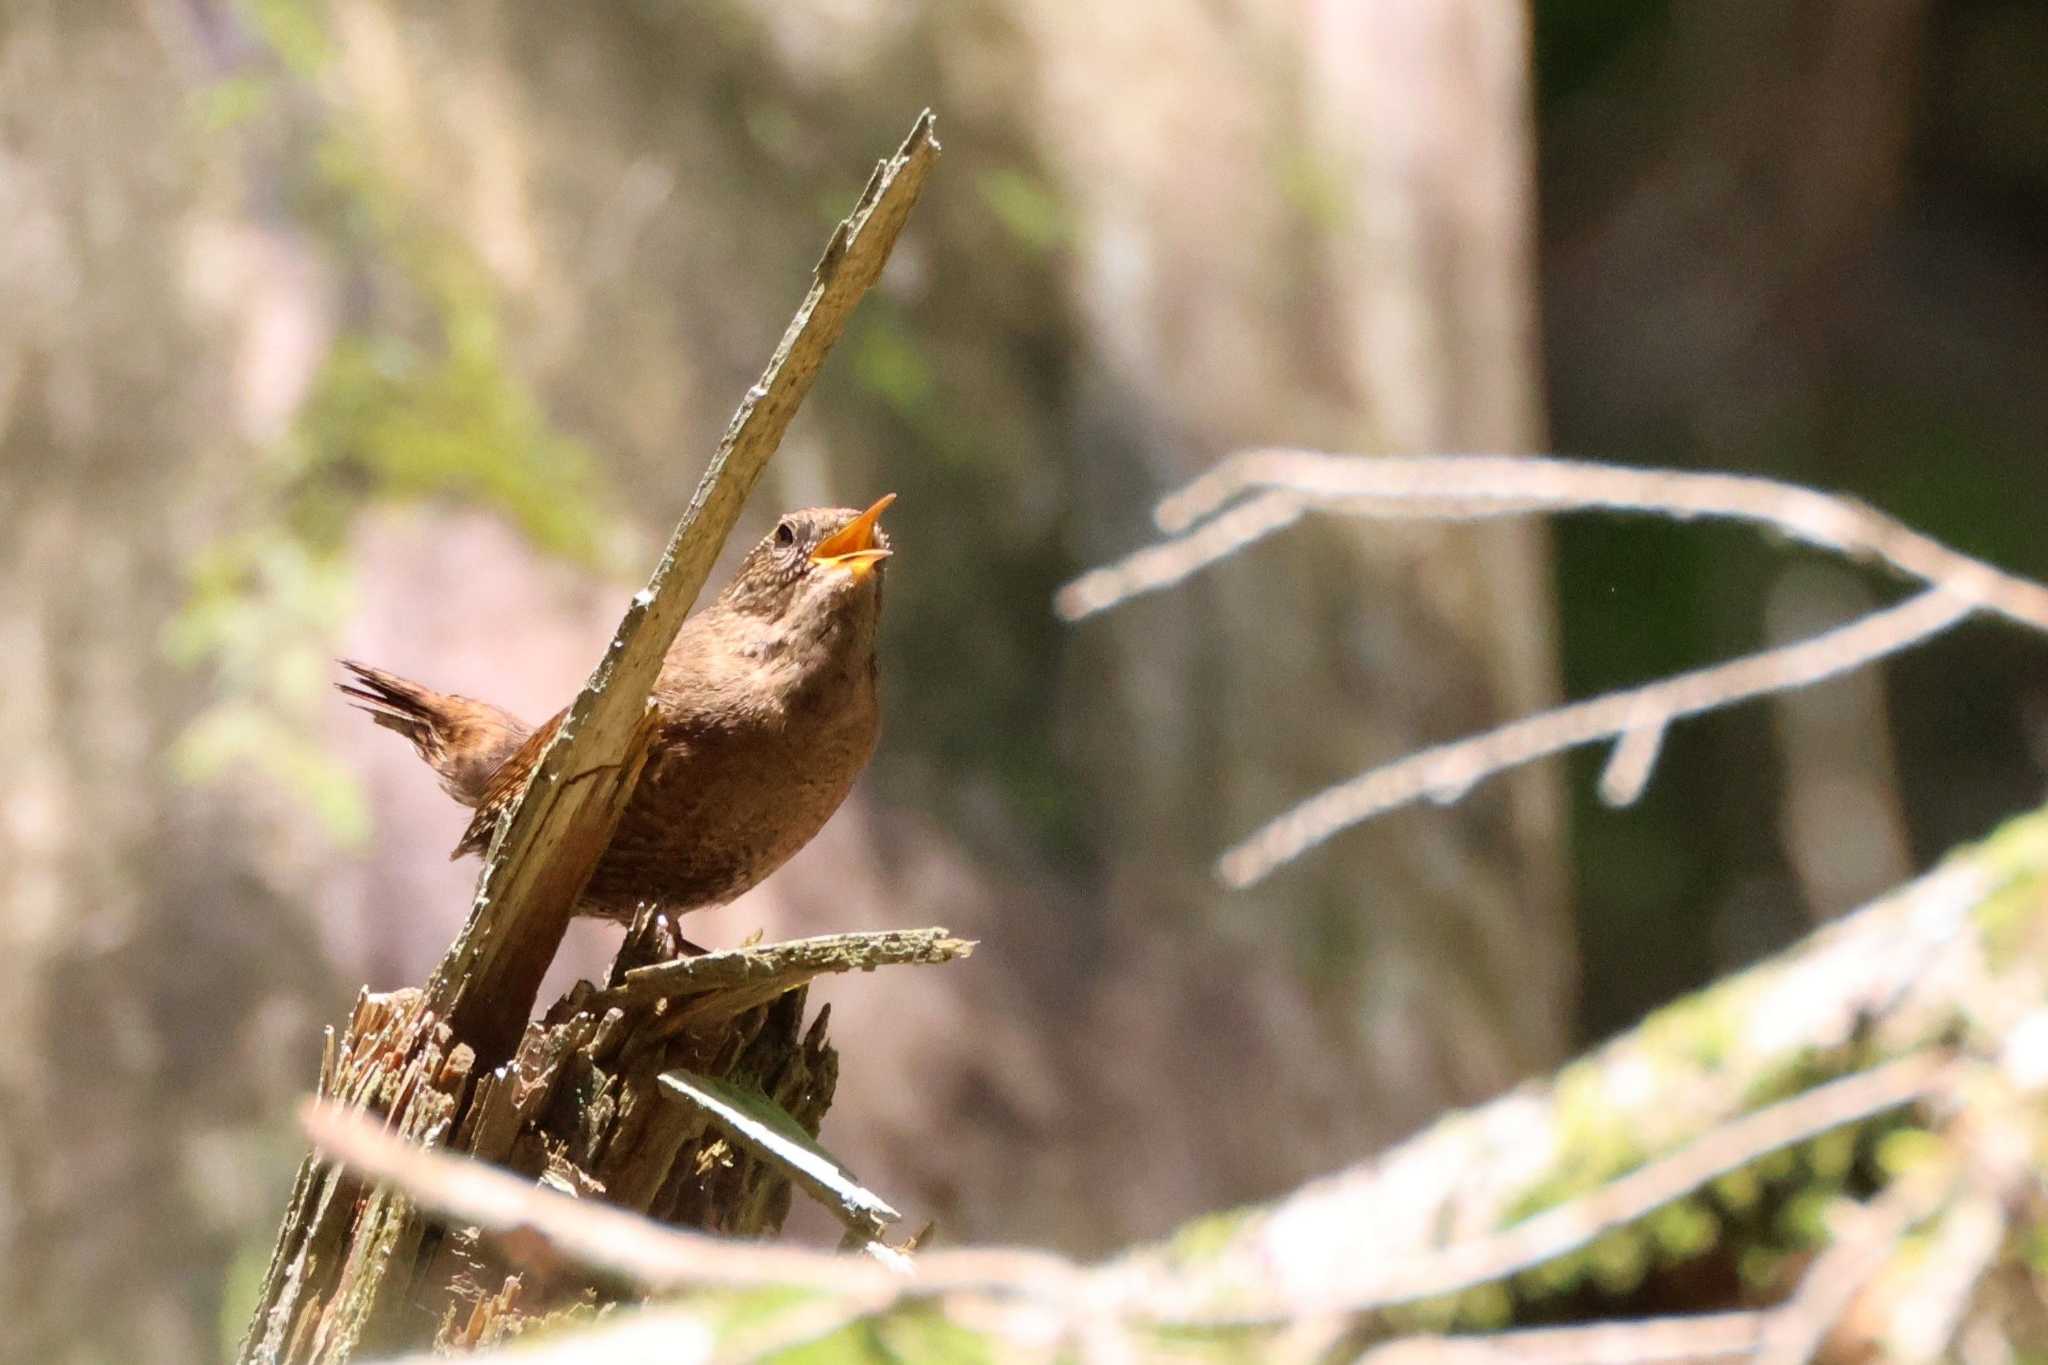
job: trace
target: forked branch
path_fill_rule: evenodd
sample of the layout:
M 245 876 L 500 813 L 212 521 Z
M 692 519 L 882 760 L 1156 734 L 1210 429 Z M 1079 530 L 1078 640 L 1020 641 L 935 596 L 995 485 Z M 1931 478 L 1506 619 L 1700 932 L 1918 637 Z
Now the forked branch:
M 2048 588 L 1963 554 L 1854 499 L 1758 477 L 1627 468 L 1553 458 L 1502 456 L 1366 457 L 1274 449 L 1239 453 L 1158 504 L 1155 519 L 1168 538 L 1072 581 L 1054 599 L 1061 615 L 1076 620 L 1172 585 L 1317 511 L 1378 519 L 1478 520 L 1535 513 L 1603 511 L 1746 521 L 1858 560 L 1875 562 L 1927 586 L 1923 593 L 1818 635 L 1660 681 L 1552 709 L 1370 769 L 1287 810 L 1221 856 L 1217 874 L 1231 886 L 1248 886 L 1344 829 L 1422 798 L 1452 801 L 1488 776 L 1576 746 L 1619 739 L 1601 793 L 1617 805 L 1633 800 L 1647 781 L 1666 728 L 1678 719 L 1767 694 L 1807 686 L 1920 643 L 1982 610 L 2048 633 Z

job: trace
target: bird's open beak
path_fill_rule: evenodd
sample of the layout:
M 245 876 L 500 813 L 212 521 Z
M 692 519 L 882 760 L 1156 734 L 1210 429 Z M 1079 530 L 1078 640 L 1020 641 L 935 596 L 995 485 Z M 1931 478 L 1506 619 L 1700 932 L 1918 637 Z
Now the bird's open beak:
M 896 494 L 890 493 L 880 498 L 845 527 L 819 543 L 811 553 L 812 562 L 822 567 L 845 567 L 857 580 L 864 577 L 880 561 L 889 557 L 892 551 L 875 545 L 875 527 L 882 513 L 895 500 Z

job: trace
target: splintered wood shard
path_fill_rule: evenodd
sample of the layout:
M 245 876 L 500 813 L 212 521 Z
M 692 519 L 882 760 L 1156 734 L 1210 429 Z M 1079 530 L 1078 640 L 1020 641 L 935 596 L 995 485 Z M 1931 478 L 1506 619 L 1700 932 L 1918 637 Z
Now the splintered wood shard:
M 744 1009 L 826 974 L 873 970 L 882 966 L 905 964 L 936 964 L 971 955 L 976 942 L 953 937 L 946 928 L 916 929 L 825 935 L 780 943 L 719 951 L 647 965 L 626 971 L 623 984 L 593 997 L 593 1006 L 745 990 Z M 737 1003 L 730 996 L 721 1003 Z
M 672 1100 L 697 1108 L 719 1125 L 735 1142 L 782 1170 L 788 1178 L 835 1215 L 849 1231 L 863 1241 L 876 1238 L 901 1214 L 862 1184 L 772 1099 L 757 1090 L 678 1069 L 660 1075 L 662 1089 Z

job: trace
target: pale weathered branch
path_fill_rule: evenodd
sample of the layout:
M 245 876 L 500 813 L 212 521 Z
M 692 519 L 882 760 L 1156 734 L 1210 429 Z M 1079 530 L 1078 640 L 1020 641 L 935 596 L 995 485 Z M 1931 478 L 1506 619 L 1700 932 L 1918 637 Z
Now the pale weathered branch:
M 1423 798 L 1446 802 L 1457 799 L 1483 779 L 1536 759 L 1619 736 L 1623 739 L 1604 785 L 1614 802 L 1633 798 L 1647 781 L 1657 747 L 1647 737 L 1660 736 L 1672 721 L 1768 694 L 1813 685 L 1928 639 L 1970 615 L 1969 604 L 1932 588 L 1900 603 L 1811 637 L 1640 686 L 1543 711 L 1457 741 L 1428 748 L 1368 771 L 1317 794 L 1270 821 L 1218 858 L 1218 875 L 1233 886 L 1248 886 L 1346 828 Z
M 1578 745 L 1621 738 L 1600 788 L 1609 803 L 1626 804 L 1641 794 L 1672 721 L 1766 694 L 1806 686 L 1920 643 L 1981 610 L 2048 632 L 2048 588 L 1961 553 L 1853 499 L 1753 476 L 1638 469 L 1550 458 L 1501 456 L 1358 456 L 1275 449 L 1240 453 L 1159 503 L 1154 518 L 1171 538 L 1076 579 L 1056 594 L 1056 609 L 1075 620 L 1178 582 L 1316 510 L 1357 517 L 1456 520 L 1591 510 L 1743 520 L 1854 558 L 1871 560 L 1930 585 L 1924 594 L 1821 635 L 1644 686 L 1553 709 L 1374 768 L 1300 803 L 1222 854 L 1218 875 L 1232 886 L 1248 886 L 1345 828 L 1420 799 L 1453 800 L 1490 775 Z
M 1234 1300 L 1224 1312 L 1167 1310 L 1170 1321 L 1246 1324 L 1317 1314 L 1366 1312 L 1457 1293 L 1479 1284 L 1501 1280 L 1586 1246 L 1608 1231 L 1629 1223 L 1762 1156 L 1931 1095 L 1944 1086 L 1952 1065 L 1944 1053 L 1926 1051 L 1835 1080 L 1708 1130 L 1683 1147 L 1590 1192 L 1490 1235 L 1459 1241 L 1439 1251 L 1418 1253 L 1385 1266 L 1381 1274 L 1362 1273 L 1349 1243 L 1329 1246 L 1330 1266 L 1343 1267 L 1325 1287 L 1299 1285 L 1271 1295 L 1265 1302 Z M 1334 1198 L 1316 1207 L 1317 1222 L 1326 1228 L 1342 1222 L 1347 1206 Z M 1291 1231 L 1296 1238 L 1311 1235 L 1305 1222 Z M 1369 1210 L 1359 1207 L 1347 1210 L 1369 1220 Z
M 1867 1203 L 1844 1201 L 1831 1212 L 1831 1242 L 1807 1271 L 1793 1296 L 1770 1315 L 1759 1348 L 1756 1365 L 1807 1365 L 1818 1353 L 1858 1294 L 1871 1282 L 1908 1233 L 1937 1210 L 1960 1181 L 1960 1162 L 1950 1155 L 1905 1175 Z
M 1192 1259 L 1165 1249 L 1146 1257 L 1164 1291 L 1153 1300 L 1167 1320 L 1255 1321 L 1441 1300 L 1479 1277 L 1494 1285 L 1543 1257 L 1548 1265 L 1591 1264 L 1587 1236 L 1633 1245 L 1647 1267 L 1657 1258 L 1645 1213 L 1746 1152 L 1802 1141 L 1839 1116 L 1843 1123 L 1951 1086 L 1941 1047 L 1959 1038 L 1995 1051 L 2018 1021 L 2040 1017 L 2041 981 L 2024 963 L 2048 933 L 2039 898 L 2048 865 L 2048 814 L 2035 814 L 1768 962 L 1665 1009 L 1555 1078 L 1445 1119 L 1426 1133 L 1352 1170 L 1316 1182 L 1276 1205 L 1236 1219 Z M 1804 1076 L 1792 1099 L 1746 1116 L 1754 1095 Z M 1518 1220 L 1513 1213 L 1538 1195 L 1553 1210 Z M 1857 1073 L 1852 1057 L 1873 1055 L 1901 1059 Z M 1810 1091 L 1815 1067 L 1839 1059 L 1821 1073 L 1848 1076 Z M 2016 1062 L 2014 1085 L 2045 1083 Z M 1687 1217 L 1715 1222 L 1710 1200 Z
M 697 1287 L 783 1287 L 855 1292 L 892 1283 L 895 1275 L 878 1262 L 758 1242 L 723 1239 L 677 1230 L 600 1201 L 574 1198 L 480 1162 L 427 1149 L 399 1139 L 373 1118 L 339 1105 L 310 1101 L 301 1108 L 300 1121 L 309 1139 L 324 1155 L 369 1180 L 387 1182 L 405 1191 L 425 1211 L 511 1241 L 506 1253 L 516 1262 L 541 1265 L 568 1260 L 649 1293 Z
M 597 1201 L 577 1199 L 506 1174 L 480 1162 L 418 1147 L 363 1114 L 338 1106 L 309 1101 L 301 1110 L 301 1122 L 316 1147 L 363 1177 L 405 1189 L 427 1211 L 486 1232 L 528 1238 L 528 1249 L 599 1267 L 652 1292 L 694 1287 L 793 1288 L 860 1291 L 880 1288 L 922 1294 L 980 1291 L 1056 1298 L 1072 1291 L 1080 1267 L 1052 1253 L 1018 1249 L 938 1249 L 917 1254 L 909 1277 L 875 1258 L 710 1236 L 674 1229 Z
M 952 937 L 944 927 L 918 930 L 893 930 L 824 935 L 758 947 L 723 950 L 656 963 L 627 970 L 622 985 L 596 995 L 590 1003 L 598 1007 L 663 998 L 676 999 L 710 991 L 731 992 L 743 987 L 779 993 L 826 974 L 873 970 L 881 966 L 903 964 L 936 964 L 971 955 L 975 942 Z
M 1647 469 L 1547 457 L 1474 455 L 1365 457 L 1273 448 L 1237 454 L 1158 505 L 1157 521 L 1169 532 L 1191 525 L 1247 489 L 1276 489 L 1356 515 L 1424 515 L 1435 519 L 1596 510 L 1690 519 L 1700 517 L 1745 521 L 1777 530 L 1795 539 L 1855 558 L 1874 561 L 2020 623 L 2048 633 L 2048 588 L 1955 550 L 1856 499 L 1756 476 Z
M 1689 1316 L 1617 1321 L 1579 1326 L 1533 1328 L 1466 1337 L 1411 1337 L 1385 1343 L 1361 1356 L 1356 1365 L 1656 1365 L 1661 1362 L 1703 1365 L 1707 1362 L 1747 1360 L 1754 1354 L 1768 1318 L 1765 1313 L 1736 1311 Z
M 2030 1188 L 2047 1071 L 2023 1036 L 2048 1037 L 2038 962 L 2048 947 L 2048 813 L 2032 816 L 1778 957 L 1669 1008 L 1545 1082 L 1448 1118 L 1404 1145 L 1265 1208 L 1217 1216 L 1161 1244 L 1090 1267 L 1034 1252 L 959 1249 L 919 1252 L 902 1273 L 868 1259 L 682 1235 L 427 1152 L 357 1117 L 320 1118 L 319 1141 L 364 1178 L 393 1180 L 430 1211 L 495 1230 L 540 1266 L 588 1255 L 650 1289 L 695 1292 L 688 1300 L 560 1338 L 557 1360 L 749 1359 L 757 1344 L 812 1340 L 866 1320 L 878 1332 L 939 1317 L 998 1357 L 1070 1343 L 1120 1358 L 1236 1361 L 1322 1358 L 1304 1344 L 1394 1342 L 1388 1361 L 1650 1361 L 1753 1353 L 1767 1343 L 1803 1347 L 1843 1316 L 1843 1286 L 1871 1293 L 1871 1252 L 1896 1243 L 1885 1222 L 1836 1223 L 1842 1253 L 1821 1255 L 1786 1305 L 1762 1314 L 1612 1323 L 1557 1331 L 1428 1336 L 1415 1299 L 1442 1305 L 1482 1291 L 1549 1283 L 1568 1294 L 1605 1244 L 1632 1243 L 1646 1278 L 1667 1261 L 1682 1278 L 1702 1244 L 1659 1252 L 1658 1212 L 1683 1197 L 1692 1217 L 1718 1225 L 1704 1245 L 1729 1258 L 1740 1251 L 1745 1203 L 1715 1212 L 1732 1171 L 1756 1172 L 1815 1138 L 1924 1099 L 1937 1154 L 1905 1163 L 1877 1210 L 1949 1217 L 1953 1170 L 1982 1171 L 1978 1196 L 2017 1208 L 2016 1190 Z M 1958 1257 L 1961 1295 L 1981 1265 L 1982 1251 Z M 786 1305 L 789 1317 L 756 1321 L 761 1305 Z M 743 1349 L 729 1324 L 755 1323 Z M 867 1358 L 850 1332 L 846 1358 Z M 1759 1093 L 1788 1097 L 1757 1108 Z
M 1184 535 L 1135 552 L 1113 564 L 1087 572 L 1061 588 L 1054 597 L 1055 610 L 1072 622 L 1114 607 L 1144 594 L 1177 584 L 1194 573 L 1300 521 L 1310 510 L 1305 500 L 1290 493 L 1272 492 L 1245 500 Z

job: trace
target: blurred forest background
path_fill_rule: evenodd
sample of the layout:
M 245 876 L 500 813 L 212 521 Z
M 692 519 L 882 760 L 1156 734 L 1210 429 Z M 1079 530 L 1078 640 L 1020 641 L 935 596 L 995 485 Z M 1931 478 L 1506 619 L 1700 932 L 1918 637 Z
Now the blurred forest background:
M 2016 572 L 2048 577 L 2048 7 L 2019 0 L 1592 0 L 1070 5 L 1065 0 L 402 6 L 389 0 L 10 0 L 0 8 L 0 974 L 0 1354 L 27 1359 L 209 1360 L 237 1335 L 301 1146 L 288 1116 L 355 989 L 418 982 L 462 920 L 476 866 L 444 860 L 464 821 L 402 744 L 346 709 L 328 686 L 341 653 L 542 717 L 580 683 L 800 294 L 827 230 L 923 104 L 938 108 L 946 156 L 879 293 L 865 304 L 751 509 L 748 540 L 782 507 L 895 492 L 883 750 L 854 800 L 803 856 L 753 896 L 690 926 L 700 941 L 940 922 L 985 944 L 959 968 L 828 986 L 845 1075 L 825 1139 L 881 1192 L 946 1235 L 1102 1251 L 1206 1209 L 1279 1192 L 1560 1060 L 1678 992 L 1770 951 L 2040 797 L 2048 758 L 2048 659 L 2039 640 L 1977 624 L 1877 674 L 1678 728 L 1639 807 L 1595 805 L 1596 753 L 1346 835 L 1251 894 L 1225 894 L 1208 876 L 1213 854 L 1291 801 L 1377 761 L 1544 704 L 1709 660 L 1845 615 L 1891 588 L 1731 529 L 1597 521 L 1488 530 L 1329 524 L 1302 529 L 1176 591 L 1069 629 L 1048 608 L 1066 577 L 1146 539 L 1152 499 L 1241 444 L 1287 442 L 1341 450 L 1536 450 L 1772 474 L 1845 490 Z M 579 925 L 564 974 L 598 969 L 608 933 Z

